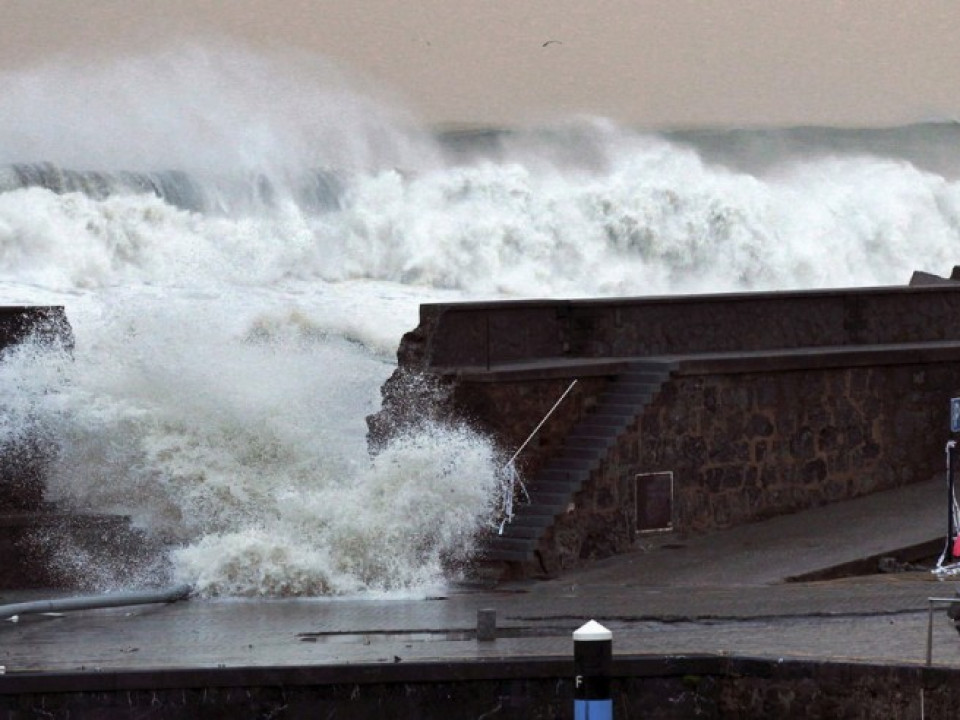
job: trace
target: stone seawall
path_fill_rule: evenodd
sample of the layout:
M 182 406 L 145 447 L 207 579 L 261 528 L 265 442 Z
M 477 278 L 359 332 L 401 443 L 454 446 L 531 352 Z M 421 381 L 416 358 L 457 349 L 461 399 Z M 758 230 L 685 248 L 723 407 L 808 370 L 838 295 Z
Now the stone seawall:
M 40 438 L 32 437 L 15 445 L 0 446 L 0 511 L 28 511 L 37 509 L 42 502 L 43 474 L 49 451 Z M 62 307 L 0 306 L 0 363 L 4 352 L 30 338 L 45 342 L 54 341 L 72 347 L 72 332 Z
M 33 538 L 38 529 L 48 524 L 53 515 L 45 505 L 43 497 L 46 467 L 55 450 L 52 439 L 28 433 L 13 442 L 0 444 L 0 559 L 0 589 L 30 587 L 48 584 L 48 575 L 33 545 Z M 6 354 L 20 344 L 31 339 L 43 343 L 52 343 L 71 348 L 73 343 L 72 331 L 62 307 L 0 306 L 0 364 Z
M 741 352 L 797 348 L 904 343 L 960 339 L 960 286 L 950 285 L 664 297 L 561 301 L 523 301 L 492 303 L 433 304 L 421 306 L 420 328 L 404 339 L 400 354 L 401 366 L 427 368 L 488 368 L 502 364 L 558 358 L 640 357 L 721 352 Z
M 431 415 L 468 421 L 497 440 L 508 454 L 520 446 L 574 379 L 578 385 L 519 458 L 519 466 L 528 482 L 563 449 L 572 427 L 586 419 L 632 360 L 664 362 L 671 374 L 596 464 L 587 483 L 571 495 L 567 511 L 557 515 L 536 552 L 538 569 L 551 572 L 629 549 L 636 541 L 645 507 L 655 501 L 640 490 L 638 475 L 666 472 L 672 483 L 669 512 L 673 531 L 700 533 L 929 479 L 943 469 L 943 446 L 949 436 L 948 401 L 960 390 L 960 288 L 938 286 L 591 301 L 545 301 L 423 306 L 420 327 L 403 338 L 397 371 L 384 387 L 383 410 L 370 419 L 371 436 L 382 440 L 411 419 Z
M 539 658 L 482 662 L 451 662 L 299 667 L 260 667 L 179 671 L 91 672 L 0 677 L 0 717 L 151 718 L 158 720 L 227 716 L 284 718 L 333 717 L 422 720 L 475 717 L 533 720 L 573 716 L 573 662 Z M 647 657 L 614 657 L 610 690 L 617 719 L 753 718 L 803 719 L 954 717 L 960 702 L 960 676 L 955 669 L 709 656 Z
M 671 521 L 676 531 L 701 533 L 926 480 L 943 471 L 943 444 L 949 436 L 947 415 L 951 388 L 960 388 L 960 343 L 934 346 L 884 347 L 850 352 L 732 355 L 721 358 L 678 361 L 670 380 L 623 434 L 591 477 L 591 482 L 572 498 L 571 510 L 557 518 L 549 543 L 540 550 L 542 568 L 551 572 L 630 549 L 638 535 L 638 474 L 670 472 L 675 486 Z M 567 377 L 516 379 L 506 372 L 458 377 L 451 393 L 451 406 L 466 408 L 474 423 L 516 448 L 574 378 L 581 377 L 575 389 L 520 457 L 524 477 L 531 478 L 562 446 L 572 424 L 587 416 L 609 381 L 605 376 L 579 376 L 577 370 L 597 372 L 597 366 L 566 368 Z
M 896 351 L 877 351 L 873 366 L 848 366 L 842 356 L 831 359 L 836 364 L 755 371 L 738 367 L 736 362 L 684 366 L 642 417 L 637 431 L 641 468 L 673 470 L 694 481 L 681 485 L 678 511 L 682 525 L 694 529 L 720 527 L 929 479 L 943 468 L 943 447 L 948 435 L 949 388 L 960 388 L 960 346 L 950 359 L 926 362 L 897 357 Z
M 551 571 L 575 566 L 581 561 L 627 550 L 636 539 L 639 496 L 636 476 L 643 473 L 670 472 L 674 481 L 673 526 L 678 531 L 699 533 L 805 509 L 929 479 L 943 470 L 949 388 L 960 387 L 960 350 L 957 346 L 951 357 L 925 363 L 903 357 L 899 365 L 893 351 L 878 351 L 874 365 L 844 366 L 842 355 L 830 358 L 835 365 L 750 369 L 732 359 L 722 362 L 681 364 L 672 379 L 625 434 L 575 501 L 577 509 L 557 518 L 552 546 L 541 550 L 546 568 Z

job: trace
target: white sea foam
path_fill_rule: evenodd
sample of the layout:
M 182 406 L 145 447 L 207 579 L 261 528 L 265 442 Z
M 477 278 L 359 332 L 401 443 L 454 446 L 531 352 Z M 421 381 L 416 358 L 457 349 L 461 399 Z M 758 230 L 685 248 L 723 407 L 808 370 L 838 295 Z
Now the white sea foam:
M 26 76 L 0 76 L 5 105 L 17 110 L 0 121 L 0 160 L 50 160 L 89 168 L 180 169 L 238 177 L 261 172 L 278 179 L 321 164 L 346 168 L 340 206 L 324 211 L 300 206 L 289 197 L 255 212 L 190 212 L 150 195 L 117 194 L 100 200 L 33 187 L 0 194 L 0 300 L 6 303 L 64 303 L 77 338 L 72 355 L 26 347 L 0 362 L 0 441 L 13 442 L 27 431 L 57 440 L 48 496 L 76 508 L 128 514 L 139 527 L 168 543 L 172 574 L 206 592 L 233 595 L 330 594 L 423 587 L 440 581 L 444 564 L 469 556 L 476 530 L 492 520 L 502 449 L 463 427 L 430 426 L 402 438 L 372 459 L 366 451 L 364 416 L 376 410 L 400 335 L 417 324 L 417 305 L 425 301 L 510 297 L 624 295 L 904 283 L 914 268 L 943 273 L 954 263 L 960 225 L 960 189 L 955 182 L 899 159 L 857 156 L 770 161 L 756 174 L 707 163 L 691 147 L 594 123 L 529 137 L 509 136 L 497 153 L 476 161 L 440 164 L 441 150 L 369 98 L 357 97 L 311 73 L 270 74 L 260 59 L 232 53 L 219 68 L 214 57 L 131 59 L 85 72 L 47 68 Z M 77 132 L 29 118 L 60 103 L 82 123 Z M 78 118 L 82 104 L 54 91 L 68 80 L 96 102 L 91 123 Z M 107 585 L 113 576 L 79 556 L 64 564 Z M 229 118 L 255 106 L 257 143 Z M 283 99 L 272 110 L 259 107 L 266 88 Z M 134 98 L 131 86 L 151 90 Z
M 245 303 L 237 293 L 210 299 L 165 290 L 158 295 L 136 291 L 110 294 L 113 302 L 76 318 L 77 345 L 72 355 L 25 346 L 0 365 L 5 441 L 16 442 L 24 430 L 55 441 L 59 451 L 51 466 L 48 498 L 78 509 L 129 514 L 137 526 L 179 549 L 172 555 L 177 576 L 196 584 L 201 591 L 235 594 L 308 594 L 400 589 L 439 583 L 443 562 L 465 561 L 481 523 L 492 523 L 498 465 L 494 446 L 465 428 L 430 426 L 397 440 L 372 460 L 366 453 L 364 416 L 376 409 L 378 387 L 391 365 L 356 344 L 318 330 L 305 309 L 283 316 L 264 311 L 261 302 Z M 111 580 L 105 568 L 86 568 L 90 579 Z

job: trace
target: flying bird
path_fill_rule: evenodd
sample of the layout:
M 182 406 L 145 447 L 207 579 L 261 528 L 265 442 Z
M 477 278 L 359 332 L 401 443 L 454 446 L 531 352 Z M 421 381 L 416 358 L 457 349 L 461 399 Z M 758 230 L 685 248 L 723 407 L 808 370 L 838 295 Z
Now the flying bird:
M 546 47 L 552 44 L 562 44 L 562 42 L 558 40 L 549 40 L 545 42 L 544 42 L 541 47 Z

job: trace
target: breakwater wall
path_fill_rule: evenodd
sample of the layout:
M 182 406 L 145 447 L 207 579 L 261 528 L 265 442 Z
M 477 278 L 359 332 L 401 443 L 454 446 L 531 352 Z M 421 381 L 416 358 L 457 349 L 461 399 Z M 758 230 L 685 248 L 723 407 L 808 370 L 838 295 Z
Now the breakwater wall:
M 482 661 L 295 667 L 273 667 L 0 675 L 0 718 L 51 717 L 122 719 L 148 717 L 158 720 L 228 716 L 285 718 L 334 717 L 423 720 L 474 717 L 537 720 L 571 717 L 573 705 L 573 659 L 526 658 Z M 611 691 L 616 717 L 667 720 L 686 718 L 798 718 L 952 717 L 960 701 L 960 673 L 952 668 L 708 656 L 615 656 L 611 673 Z
M 42 553 L 33 545 L 32 538 L 38 528 L 49 526 L 54 515 L 44 504 L 45 469 L 55 448 L 51 447 L 51 439 L 28 433 L 13 443 L 0 443 L 0 558 L 0 589 L 37 586 L 49 584 Z M 0 306 L 0 363 L 5 354 L 23 342 L 55 343 L 70 348 L 73 342 L 72 332 L 63 307 Z M 58 517 L 59 522 L 68 522 L 66 518 Z
M 948 400 L 960 391 L 960 287 L 948 285 L 606 300 L 502 302 L 422 306 L 420 325 L 402 340 L 397 371 L 383 388 L 383 410 L 369 420 L 373 438 L 389 434 L 428 407 L 439 416 L 465 419 L 494 436 L 507 451 L 519 447 L 573 380 L 579 383 L 518 460 L 532 494 L 551 498 L 543 510 L 553 518 L 532 544 L 513 543 L 526 556 L 502 555 L 549 573 L 628 549 L 651 526 L 645 522 L 653 505 L 664 529 L 699 533 L 930 479 L 943 468 L 943 444 L 949 436 Z M 618 379 L 640 363 L 661 369 L 661 378 L 633 398 L 634 408 L 626 412 L 616 398 Z M 606 423 L 612 408 L 625 416 L 615 435 L 596 450 L 585 447 L 597 425 Z
M 440 370 L 485 369 L 507 364 L 548 360 L 661 356 L 909 343 L 960 339 L 960 284 L 919 287 L 894 287 L 587 300 L 430 304 L 421 306 L 419 327 L 404 337 L 399 353 L 401 365 Z
M 0 512 L 12 510 L 36 510 L 42 502 L 42 474 L 47 452 L 38 438 L 31 438 L 12 446 L 0 447 Z M 72 345 L 72 332 L 62 307 L 14 306 L 0 307 L 0 363 L 5 352 L 28 339 Z

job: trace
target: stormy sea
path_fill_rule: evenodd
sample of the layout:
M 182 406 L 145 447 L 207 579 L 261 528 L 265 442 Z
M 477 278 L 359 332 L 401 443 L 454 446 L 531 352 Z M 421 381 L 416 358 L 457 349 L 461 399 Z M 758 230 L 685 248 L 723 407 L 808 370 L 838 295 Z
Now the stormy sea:
M 915 269 L 945 275 L 960 258 L 960 125 L 940 122 L 886 129 L 729 129 L 656 132 L 620 127 L 601 118 L 577 118 L 540 128 L 437 130 L 318 59 L 181 50 L 79 65 L 66 62 L 0 74 L 0 302 L 64 306 L 75 336 L 73 349 L 31 342 L 6 353 L 0 366 L 0 445 L 14 445 L 32 434 L 52 442 L 47 499 L 73 511 L 123 514 L 164 550 L 137 578 L 67 547 L 54 560 L 89 586 L 178 581 L 219 596 L 301 596 L 426 592 L 447 582 L 448 568 L 470 559 L 478 532 L 495 520 L 503 457 L 511 452 L 465 426 L 426 425 L 370 455 L 364 418 L 379 409 L 379 388 L 393 370 L 400 336 L 417 325 L 419 303 L 502 298 L 621 296 L 904 284 Z

